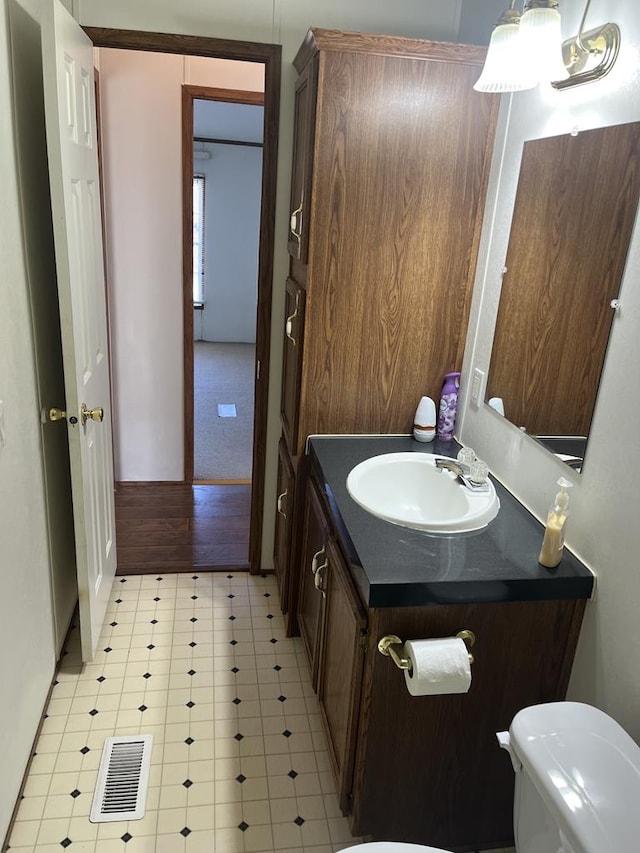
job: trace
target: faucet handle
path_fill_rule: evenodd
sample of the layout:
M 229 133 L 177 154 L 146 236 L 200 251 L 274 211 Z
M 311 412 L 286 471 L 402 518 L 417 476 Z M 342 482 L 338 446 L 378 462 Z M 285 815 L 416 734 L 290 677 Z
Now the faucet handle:
M 476 455 L 472 448 L 468 447 L 462 447 L 459 451 L 457 455 L 457 460 L 466 465 L 469 466 L 477 459 Z
M 469 479 L 473 484 L 483 484 L 487 481 L 489 469 L 487 464 L 483 461 L 477 459 L 470 464 Z

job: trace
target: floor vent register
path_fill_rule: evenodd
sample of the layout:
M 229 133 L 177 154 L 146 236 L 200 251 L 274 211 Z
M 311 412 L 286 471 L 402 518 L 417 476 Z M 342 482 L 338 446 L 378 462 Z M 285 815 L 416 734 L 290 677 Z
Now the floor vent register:
M 144 816 L 145 811 L 150 768 L 153 735 L 106 738 L 104 746 L 89 820 L 94 823 L 104 822 L 138 820 Z

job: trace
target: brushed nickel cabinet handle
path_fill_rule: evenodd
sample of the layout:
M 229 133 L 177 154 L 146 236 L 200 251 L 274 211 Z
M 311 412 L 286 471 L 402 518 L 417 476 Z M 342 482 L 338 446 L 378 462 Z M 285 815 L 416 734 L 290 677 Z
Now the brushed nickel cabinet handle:
M 284 500 L 288 494 L 288 490 L 286 490 L 277 497 L 277 512 L 281 515 L 286 519 L 287 517 L 286 512 L 283 511 L 282 506 Z
M 299 206 L 291 213 L 290 220 L 290 232 L 292 237 L 300 244 L 301 242 L 303 230 L 303 215 L 304 191 L 302 191 Z
M 318 567 L 314 575 L 314 583 L 316 588 L 322 595 L 322 597 L 326 599 L 326 592 L 323 586 L 323 581 L 324 571 L 328 565 L 326 560 L 322 565 Z
M 285 335 L 290 339 L 295 347 L 297 342 L 293 334 L 293 325 L 294 321 L 298 316 L 299 310 L 299 306 L 300 294 L 299 291 L 296 295 L 295 308 L 293 313 L 287 317 L 285 324 Z
M 300 229 L 298 232 L 298 215 L 302 215 L 302 205 L 297 208 L 291 213 L 290 220 L 290 230 L 291 236 L 299 242 L 300 242 L 302 234 Z
M 322 555 L 324 558 L 324 546 L 314 554 L 312 558 L 311 565 L 311 572 L 315 575 L 319 569 L 318 562 Z

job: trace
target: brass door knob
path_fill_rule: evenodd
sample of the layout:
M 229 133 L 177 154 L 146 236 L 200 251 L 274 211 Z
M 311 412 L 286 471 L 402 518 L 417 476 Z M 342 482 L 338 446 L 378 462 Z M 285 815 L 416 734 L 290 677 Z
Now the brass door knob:
M 66 412 L 59 408 L 53 407 L 48 410 L 46 416 L 47 420 L 54 422 L 65 419 L 66 417 Z
M 96 422 L 102 422 L 104 417 L 104 409 L 101 407 L 96 407 L 89 410 L 84 403 L 81 406 L 81 417 L 83 426 L 90 419 Z

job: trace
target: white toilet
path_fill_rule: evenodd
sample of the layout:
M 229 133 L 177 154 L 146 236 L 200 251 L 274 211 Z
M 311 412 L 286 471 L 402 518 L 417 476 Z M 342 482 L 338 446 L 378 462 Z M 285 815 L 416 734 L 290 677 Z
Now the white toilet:
M 514 827 L 517 853 L 637 853 L 640 849 L 640 748 L 616 722 L 600 710 L 581 703 L 559 702 L 529 707 L 516 714 L 508 731 L 497 734 L 500 745 L 509 751 L 515 772 Z M 347 848 L 355 853 L 446 853 L 439 848 L 396 842 L 375 842 Z

